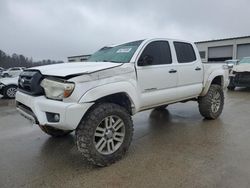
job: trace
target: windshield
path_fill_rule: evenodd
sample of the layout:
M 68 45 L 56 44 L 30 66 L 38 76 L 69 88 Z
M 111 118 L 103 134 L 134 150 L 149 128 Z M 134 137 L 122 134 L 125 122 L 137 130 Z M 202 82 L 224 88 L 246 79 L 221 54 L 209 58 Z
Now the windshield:
M 240 64 L 244 64 L 249 63 L 250 65 L 250 57 L 248 58 L 244 58 L 238 63 Z
M 124 63 L 128 63 L 131 59 L 135 52 L 143 41 L 144 40 L 139 40 L 141 41 L 136 41 L 127 43 L 120 45 L 112 47 L 105 47 L 101 49 L 92 55 L 87 61 L 92 62 L 107 62 Z

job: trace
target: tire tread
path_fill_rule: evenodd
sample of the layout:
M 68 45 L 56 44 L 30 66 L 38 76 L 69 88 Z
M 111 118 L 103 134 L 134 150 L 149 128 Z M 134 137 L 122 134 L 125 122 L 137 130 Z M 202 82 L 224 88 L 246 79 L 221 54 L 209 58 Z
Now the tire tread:
M 76 141 L 78 149 L 82 154 L 86 160 L 97 166 L 108 166 L 114 163 L 122 158 L 127 151 L 131 143 L 133 135 L 133 124 L 131 116 L 130 116 L 125 108 L 116 104 L 110 103 L 99 103 L 101 104 L 96 104 L 85 116 L 81 121 L 76 130 Z M 105 157 L 97 152 L 93 145 L 93 134 L 97 125 L 99 124 L 100 118 L 104 116 L 104 114 L 113 113 L 111 112 L 116 112 L 120 114 L 123 114 L 123 116 L 126 116 L 128 125 L 126 128 L 126 133 L 125 138 L 129 132 L 128 139 L 123 141 L 127 143 L 122 144 L 121 148 L 119 148 L 114 154 L 110 154 L 113 156 L 107 156 Z
M 201 115 L 207 119 L 212 120 L 217 119 L 220 115 L 222 112 L 224 104 L 224 93 L 220 85 L 212 84 L 208 92 L 205 96 L 201 97 L 200 96 L 198 100 L 199 106 L 199 110 Z M 218 91 L 220 93 L 221 97 L 221 106 L 219 110 L 216 114 L 213 113 L 211 109 L 211 105 L 212 95 L 214 91 Z

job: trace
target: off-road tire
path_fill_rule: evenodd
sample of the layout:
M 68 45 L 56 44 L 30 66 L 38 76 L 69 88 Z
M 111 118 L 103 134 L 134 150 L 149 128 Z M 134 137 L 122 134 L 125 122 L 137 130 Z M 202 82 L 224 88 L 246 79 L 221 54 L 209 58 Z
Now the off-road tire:
M 212 84 L 210 87 L 210 88 L 206 95 L 202 97 L 199 97 L 198 101 L 199 105 L 199 110 L 201 115 L 207 119 L 212 120 L 216 119 L 221 115 L 224 105 L 224 93 L 222 87 L 218 85 Z M 215 114 L 212 110 L 212 103 L 213 97 L 216 92 L 218 92 L 220 95 L 220 106 L 217 112 Z
M 15 97 L 16 92 L 17 90 L 17 86 L 15 85 L 8 85 L 10 86 L 6 86 L 3 90 L 3 94 L 4 98 L 10 99 L 14 99 Z M 9 92 L 11 92 L 8 90 L 12 90 L 10 89 L 15 90 L 15 94 L 14 92 L 12 96 L 12 93 L 10 96 Z
M 73 131 L 67 131 L 59 129 L 54 128 L 49 126 L 43 126 L 39 125 L 40 129 L 45 133 L 53 137 L 62 137 L 67 135 L 71 133 Z
M 84 116 L 76 130 L 76 141 L 78 150 L 81 152 L 86 160 L 97 166 L 108 166 L 114 163 L 122 158 L 128 150 L 133 136 L 133 124 L 132 119 L 129 113 L 126 109 L 119 105 L 111 103 L 100 103 L 102 104 L 97 104 Z M 108 155 L 104 155 L 97 151 L 94 141 L 94 136 L 96 128 L 101 122 L 105 118 L 113 115 L 117 116 L 123 120 L 125 127 L 125 134 L 124 139 L 120 147 L 113 153 Z

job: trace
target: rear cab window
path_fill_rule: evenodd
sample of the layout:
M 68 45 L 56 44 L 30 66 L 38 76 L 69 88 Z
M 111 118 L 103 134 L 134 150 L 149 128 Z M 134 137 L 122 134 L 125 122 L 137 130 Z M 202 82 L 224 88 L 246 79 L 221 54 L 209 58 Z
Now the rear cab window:
M 174 45 L 176 53 L 177 59 L 179 63 L 191 63 L 197 60 L 197 58 L 193 47 L 190 43 L 180 42 L 174 42 Z

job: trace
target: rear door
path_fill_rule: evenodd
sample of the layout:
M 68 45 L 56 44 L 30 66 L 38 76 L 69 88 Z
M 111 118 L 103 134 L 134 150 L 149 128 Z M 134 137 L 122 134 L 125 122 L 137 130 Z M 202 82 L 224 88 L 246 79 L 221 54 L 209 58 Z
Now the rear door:
M 173 63 L 172 55 L 170 46 L 168 41 L 161 40 L 163 41 L 153 41 L 146 45 L 146 46 L 142 52 L 137 63 L 138 88 L 140 89 L 141 97 L 141 108 L 145 108 L 149 107 L 153 105 L 161 104 L 173 99 L 176 95 L 174 93 L 174 89 L 177 85 L 178 74 L 176 64 Z M 151 59 L 150 64 L 143 61 L 147 58 Z M 173 92 L 167 92 L 171 90 Z
M 200 58 L 197 57 L 197 54 L 193 45 L 189 43 L 183 42 L 177 42 L 177 41 L 173 43 L 175 48 L 176 56 L 178 64 L 178 90 L 181 98 L 188 98 L 194 96 L 199 95 L 202 90 L 203 76 L 203 66 L 201 62 Z

